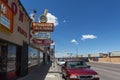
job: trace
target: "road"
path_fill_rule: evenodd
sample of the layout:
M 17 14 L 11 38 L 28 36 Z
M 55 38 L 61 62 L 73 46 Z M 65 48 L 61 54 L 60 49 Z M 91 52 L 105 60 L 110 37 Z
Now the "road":
M 98 62 L 100 63 L 96 62 L 88 62 L 90 63 L 86 63 L 91 66 L 92 69 L 96 71 L 99 75 L 100 76 L 100 80 L 120 80 L 120 64 L 106 63 L 102 63 Z M 60 66 L 58 66 L 59 72 L 61 70 Z M 60 76 L 61 74 L 61 80 L 64 80 L 62 77 L 61 73 Z
M 106 63 L 105 63 L 91 62 L 87 64 L 92 66 L 91 67 L 91 68 L 98 72 L 99 75 L 101 80 L 120 80 L 120 64 Z

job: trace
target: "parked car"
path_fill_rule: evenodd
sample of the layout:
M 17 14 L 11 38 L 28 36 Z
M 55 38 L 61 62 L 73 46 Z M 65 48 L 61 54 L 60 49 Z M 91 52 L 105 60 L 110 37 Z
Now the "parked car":
M 57 63 L 57 64 L 61 66 L 61 65 L 65 64 L 65 59 L 59 59 Z
M 99 78 L 98 73 L 90 68 L 91 67 L 87 65 L 85 61 L 75 60 L 71 61 L 66 61 L 64 65 L 63 64 L 61 69 L 62 71 L 62 76 L 67 80 L 99 80 Z

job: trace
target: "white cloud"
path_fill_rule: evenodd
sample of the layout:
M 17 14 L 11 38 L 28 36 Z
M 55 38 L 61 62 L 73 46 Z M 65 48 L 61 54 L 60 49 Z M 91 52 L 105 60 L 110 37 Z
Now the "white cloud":
M 65 21 L 67 20 L 63 20 L 63 23 L 67 22 Z
M 52 46 L 56 45 L 54 41 L 53 43 L 51 43 Z
M 92 39 L 98 38 L 96 36 L 92 35 L 82 35 L 82 36 L 81 40 Z
M 69 56 L 65 53 L 61 52 L 56 52 L 55 55 L 55 57 L 59 58 L 61 57 L 65 57 Z
M 35 14 L 31 13 L 30 16 L 30 18 L 33 20 L 31 21 L 35 21 Z
M 51 14 L 52 13 L 47 13 L 47 15 L 48 21 L 46 22 L 53 23 L 54 23 L 55 27 L 56 26 L 59 24 L 58 21 L 57 17 Z
M 78 44 L 77 40 L 73 39 L 70 41 L 73 43 Z

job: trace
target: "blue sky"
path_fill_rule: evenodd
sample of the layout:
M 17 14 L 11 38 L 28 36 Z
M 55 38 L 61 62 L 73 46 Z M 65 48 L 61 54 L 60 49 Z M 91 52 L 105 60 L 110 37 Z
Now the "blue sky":
M 62 55 L 66 53 L 72 53 L 76 55 L 77 53 L 80 54 L 89 54 L 102 52 L 119 51 L 120 51 L 120 35 L 119 37 L 120 31 L 120 0 L 20 0 L 23 5 L 28 13 L 29 14 L 31 14 L 35 8 L 37 11 L 35 21 L 38 21 L 38 17 L 43 13 L 45 9 L 48 9 L 49 14 L 53 16 L 55 20 L 54 22 L 56 23 L 54 32 L 52 34 L 52 38 L 55 42 L 56 46 L 56 53 L 60 53 Z

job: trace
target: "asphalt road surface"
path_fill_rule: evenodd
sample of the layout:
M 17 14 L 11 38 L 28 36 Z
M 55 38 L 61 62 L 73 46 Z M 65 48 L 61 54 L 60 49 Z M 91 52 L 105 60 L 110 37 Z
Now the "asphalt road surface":
M 92 66 L 90 67 L 95 70 L 99 75 L 100 76 L 100 80 L 120 80 L 120 64 L 106 63 L 105 63 L 91 62 L 87 64 Z
M 86 63 L 91 66 L 92 69 L 96 71 L 99 75 L 100 76 L 100 80 L 120 80 L 120 64 L 106 63 L 102 63 L 98 62 L 100 63 L 96 62 L 88 62 L 90 63 Z M 59 71 L 61 72 L 61 68 L 62 67 L 58 66 Z M 60 74 L 61 76 L 61 80 L 66 80 L 62 78 L 62 74 Z

